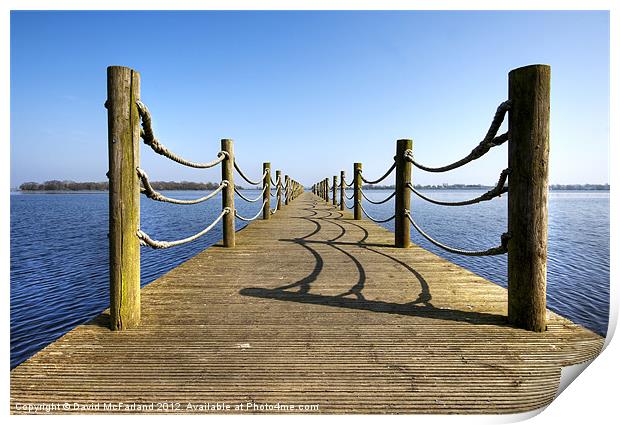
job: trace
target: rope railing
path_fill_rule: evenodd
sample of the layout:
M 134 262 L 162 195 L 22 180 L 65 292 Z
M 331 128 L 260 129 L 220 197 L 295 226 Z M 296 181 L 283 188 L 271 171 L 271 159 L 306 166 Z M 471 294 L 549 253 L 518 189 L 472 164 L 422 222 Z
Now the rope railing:
M 140 188 L 141 193 L 143 193 L 149 198 L 156 201 L 176 204 L 189 205 L 201 203 L 212 198 L 223 190 L 228 184 L 227 180 L 222 181 L 216 189 L 209 194 L 203 197 L 191 200 L 182 200 L 168 197 L 154 190 L 148 179 L 148 175 L 141 168 L 137 167 L 136 169 L 138 176 L 141 180 L 144 188 Z
M 277 177 L 275 183 L 274 181 L 271 177 L 270 180 L 270 181 L 272 185 L 277 187 L 278 186 L 281 184 L 281 177 Z
M 248 202 L 253 203 L 263 199 L 264 194 L 266 189 L 266 187 L 263 188 L 261 192 L 257 198 L 252 199 L 245 197 L 237 187 L 236 186 L 234 190 L 236 194 L 244 200 Z
M 421 165 L 414 160 L 411 140 L 398 140 L 396 154 L 394 162 L 382 176 L 375 180 L 369 180 L 364 177 L 361 163 L 354 163 L 353 192 L 348 195 L 346 191 L 348 184 L 344 178 L 344 171 L 341 171 L 341 179 L 338 185 L 334 175 L 334 184 L 330 185 L 328 178 L 322 180 L 313 187 L 313 192 L 329 202 L 331 193 L 333 204 L 336 205 L 336 191 L 332 189 L 337 185 L 340 189 L 340 208 L 352 208 L 354 212 L 354 219 L 358 220 L 362 218 L 362 214 L 372 221 L 378 223 L 384 223 L 396 219 L 395 240 L 395 245 L 399 247 L 409 246 L 410 234 L 408 222 L 426 239 L 449 252 L 469 256 L 498 255 L 507 252 L 508 233 L 503 234 L 501 246 L 482 251 L 468 251 L 450 247 L 435 240 L 423 231 L 415 222 L 410 212 L 410 192 L 424 200 L 437 205 L 448 206 L 465 206 L 491 200 L 509 191 L 506 182 L 511 171 L 509 167 L 502 171 L 496 185 L 486 192 L 475 198 L 461 201 L 443 201 L 434 199 L 423 194 L 415 188 L 411 182 L 411 164 L 423 170 L 434 172 L 448 171 L 457 168 L 483 156 L 494 146 L 498 146 L 509 140 L 510 128 L 507 133 L 497 136 L 498 131 L 511 107 L 511 100 L 500 103 L 496 111 L 491 124 L 483 140 L 471 152 L 468 156 L 447 166 L 434 168 Z M 370 185 L 379 183 L 396 170 L 396 190 L 379 202 L 369 198 L 363 190 L 363 182 Z M 385 203 L 396 197 L 394 216 L 384 219 L 377 219 L 368 214 L 363 205 L 362 200 L 378 205 Z M 353 207 L 349 206 L 345 200 L 353 200 Z
M 336 176 L 325 178 L 313 186 L 313 193 L 341 209 L 352 208 L 355 221 L 365 216 L 378 224 L 394 220 L 395 247 L 410 247 L 411 226 L 430 243 L 451 253 L 469 256 L 497 255 L 508 253 L 509 323 L 531 330 L 543 331 L 545 327 L 545 300 L 547 240 L 547 204 L 550 92 L 550 68 L 545 65 L 532 65 L 512 70 L 509 75 L 509 99 L 498 106 L 484 138 L 463 158 L 444 166 L 432 167 L 417 162 L 411 139 L 398 139 L 393 163 L 385 174 L 376 180 L 369 180 L 363 175 L 361 163 L 353 163 L 353 180 L 348 184 L 341 170 L 339 185 Z M 265 220 L 281 208 L 282 195 L 286 205 L 303 191 L 303 186 L 285 175 L 285 185 L 277 175 L 273 180 L 269 163 L 263 163 L 263 176 L 254 182 L 241 169 L 234 157 L 232 139 L 222 139 L 221 149 L 214 160 L 207 162 L 196 162 L 177 155 L 161 143 L 154 135 L 151 112 L 140 100 L 140 77 L 137 72 L 125 67 L 108 67 L 108 125 L 110 220 L 110 322 L 112 329 L 123 329 L 135 326 L 140 321 L 140 277 L 139 244 L 158 249 L 172 247 L 196 240 L 222 222 L 223 246 L 235 247 L 235 219 L 252 222 L 262 214 Z M 486 250 L 470 251 L 451 247 L 432 238 L 415 222 L 411 207 L 411 193 L 434 205 L 461 206 L 487 201 L 508 193 L 508 229 L 502 236 L 500 245 Z M 437 200 L 423 194 L 415 188 L 411 179 L 411 168 L 437 173 L 456 169 L 482 157 L 493 148 L 508 142 L 508 168 L 501 172 L 497 185 L 476 198 L 453 202 Z M 144 193 L 149 199 L 176 204 L 198 204 L 221 194 L 222 210 L 212 223 L 197 234 L 183 239 L 168 241 L 154 240 L 140 228 L 140 193 Z M 140 139 L 156 153 L 185 166 L 203 169 L 221 166 L 221 182 L 215 191 L 199 198 L 190 200 L 176 199 L 157 192 L 140 166 L 139 149 Z M 262 186 L 263 204 L 257 214 L 250 218 L 241 216 L 234 206 L 235 192 L 248 202 L 259 202 L 243 196 L 234 184 L 234 170 L 249 184 Z M 395 171 L 395 191 L 382 201 L 372 201 L 363 191 L 363 183 L 374 185 L 385 179 Z M 395 197 L 393 216 L 382 220 L 370 216 L 364 208 L 363 200 L 376 204 L 382 204 Z M 507 132 L 497 135 L 508 112 L 510 116 Z M 276 187 L 277 205 L 271 210 L 271 185 Z M 350 198 L 345 191 L 351 186 L 353 190 Z M 354 200 L 351 208 L 346 199 Z M 336 200 L 338 187 L 340 200 Z
M 483 140 L 464 158 L 448 165 L 441 167 L 429 167 L 419 163 L 414 160 L 413 152 L 410 150 L 405 151 L 405 158 L 418 168 L 428 172 L 446 172 L 458 168 L 483 156 L 493 147 L 501 145 L 508 140 L 510 136 L 509 132 L 503 134 L 499 136 L 496 135 L 504 119 L 505 115 L 509 110 L 511 104 L 509 100 L 500 104 L 497 109 L 489 129 Z
M 503 194 L 508 192 L 508 187 L 504 186 L 509 173 L 509 169 L 506 169 L 501 172 L 497 185 L 478 197 L 473 199 L 463 201 L 453 202 L 441 201 L 435 200 L 424 195 L 415 189 L 413 185 L 408 181 L 407 185 L 409 189 L 420 198 L 437 205 L 448 206 L 463 206 L 470 205 L 494 199 L 495 197 L 499 197 Z
M 211 224 L 201 231 L 192 236 L 183 239 L 172 241 L 162 241 L 154 240 L 147 234 L 141 230 L 137 230 L 137 235 L 140 241 L 140 244 L 144 246 L 148 246 L 155 249 L 164 249 L 169 248 L 191 242 L 199 238 L 210 231 L 224 216 L 230 212 L 230 208 L 224 208 L 217 218 Z
M 236 161 L 235 159 L 234 163 L 234 167 L 235 169 L 242 178 L 248 183 L 254 185 L 259 185 L 267 175 L 269 172 L 269 170 L 265 170 L 263 174 L 259 180 L 255 181 L 252 180 L 247 177 L 243 172 Z
M 368 184 L 376 184 L 382 181 L 386 178 L 395 170 L 396 166 L 396 162 L 394 162 L 384 175 L 379 178 L 375 180 L 369 180 L 365 179 L 362 173 L 360 173 L 361 180 Z
M 261 215 L 266 204 L 266 200 L 265 200 L 256 215 L 250 218 L 245 218 L 247 217 L 241 216 L 235 209 L 235 217 L 243 221 L 250 222 L 248 221 L 252 221 L 259 217 Z
M 410 192 L 424 200 L 437 205 L 450 206 L 465 206 L 491 200 L 509 191 L 506 182 L 511 171 L 508 167 L 501 172 L 497 183 L 492 189 L 473 199 L 452 202 L 436 200 L 423 194 L 416 189 L 411 182 L 411 167 L 410 163 L 428 171 L 446 171 L 456 168 L 482 156 L 492 147 L 503 143 L 508 140 L 508 133 L 496 137 L 497 132 L 510 108 L 511 102 L 506 100 L 498 107 L 490 127 L 484 139 L 466 158 L 444 167 L 436 168 L 421 166 L 414 161 L 413 157 L 411 140 L 398 140 L 395 161 L 385 173 L 376 180 L 367 180 L 363 175 L 361 163 L 354 163 L 353 192 L 349 197 L 346 192 L 346 182 L 344 178 L 344 171 L 341 171 L 341 180 L 339 185 L 334 175 L 334 185 L 330 186 L 329 179 L 323 179 L 313 187 L 314 193 L 329 202 L 331 190 L 333 204 L 336 205 L 336 191 L 332 189 L 336 186 L 340 187 L 341 209 L 350 208 L 344 200 L 353 200 L 354 219 L 358 220 L 362 218 L 362 214 L 372 221 L 378 223 L 384 223 L 396 219 L 395 234 L 396 246 L 403 247 L 409 245 L 410 237 L 409 227 L 403 223 L 407 220 L 421 235 L 437 246 L 443 248 L 452 253 L 471 256 L 498 255 L 506 252 L 504 245 L 483 251 L 469 251 L 452 248 L 434 240 L 415 223 L 410 212 Z M 390 175 L 396 169 L 396 190 L 384 199 L 377 201 L 370 199 L 363 190 L 362 183 L 373 184 L 379 183 Z M 377 219 L 368 214 L 362 203 L 363 199 L 377 205 L 386 203 L 396 196 L 394 216 L 384 219 Z M 501 240 L 507 243 L 507 236 Z
M 109 169 L 106 175 L 109 179 L 109 215 L 110 311 L 110 327 L 114 330 L 128 329 L 140 323 L 140 245 L 156 249 L 166 249 L 195 241 L 216 227 L 221 226 L 223 246 L 229 248 L 235 247 L 235 219 L 250 220 L 239 215 L 235 207 L 235 193 L 248 202 L 259 201 L 244 196 L 234 184 L 235 170 L 250 184 L 262 184 L 263 207 L 253 219 L 263 213 L 263 219 L 269 219 L 271 215 L 282 208 L 282 195 L 286 205 L 303 192 L 303 185 L 285 175 L 286 192 L 282 194 L 282 180 L 280 170 L 276 171 L 274 186 L 277 191 L 277 203 L 273 211 L 269 207 L 269 182 L 273 180 L 268 166 L 263 165 L 263 175 L 260 181 L 251 181 L 238 165 L 235 159 L 232 139 L 221 139 L 221 147 L 216 158 L 209 162 L 197 162 L 178 155 L 159 141 L 153 132 L 153 118 L 150 110 L 140 99 L 140 74 L 129 68 L 113 66 L 107 69 L 107 98 L 104 104 L 108 117 L 108 153 Z M 207 227 L 191 236 L 176 240 L 156 240 L 140 228 L 140 208 L 141 194 L 154 201 L 180 205 L 193 205 L 217 198 L 221 199 L 221 211 Z M 155 189 L 147 174 L 140 166 L 140 150 L 141 140 L 156 153 L 184 166 L 200 169 L 209 169 L 217 166 L 221 167 L 221 182 L 208 194 L 192 199 L 180 199 L 162 194 Z
M 381 204 L 385 203 L 391 199 L 396 195 L 396 191 L 392 192 L 389 196 L 381 201 L 376 201 L 369 199 L 366 195 L 363 190 L 360 190 L 361 193 L 364 199 L 373 204 Z
M 200 163 L 187 160 L 169 150 L 168 148 L 163 145 L 155 138 L 152 128 L 152 121 L 150 112 L 146 106 L 139 99 L 136 103 L 139 114 L 142 121 L 142 126 L 140 134 L 145 144 L 151 147 L 153 151 L 178 163 L 189 167 L 202 169 L 211 168 L 221 163 L 228 153 L 222 151 L 218 152 L 216 159 L 210 162 L 204 163 Z
M 385 223 L 390 221 L 394 219 L 396 215 L 395 214 L 390 217 L 389 218 L 380 220 L 373 217 L 364 209 L 363 205 L 360 205 L 362 212 L 372 221 L 376 223 Z
M 414 228 L 427 240 L 438 247 L 452 253 L 467 256 L 490 256 L 499 255 L 507 253 L 507 246 L 509 237 L 507 233 L 504 233 L 501 238 L 501 245 L 482 251 L 469 251 L 450 247 L 435 240 L 422 230 L 416 223 L 408 210 L 407 209 L 405 215 Z

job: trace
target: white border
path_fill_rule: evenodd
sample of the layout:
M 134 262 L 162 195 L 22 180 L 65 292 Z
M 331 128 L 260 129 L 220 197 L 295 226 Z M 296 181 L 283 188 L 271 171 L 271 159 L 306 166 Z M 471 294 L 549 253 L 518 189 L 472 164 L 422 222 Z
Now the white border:
M 0 42 L 2 65 L 0 69 L 0 92 L 2 133 L 1 154 L 6 166 L 0 168 L 0 175 L 6 189 L 10 184 L 9 174 L 10 160 L 9 148 L 10 132 L 9 120 L 10 102 L 9 50 L 10 44 L 10 10 L 63 10 L 67 9 L 126 10 L 148 9 L 153 10 L 273 10 L 277 9 L 294 10 L 535 10 L 611 10 L 611 71 L 610 140 L 617 140 L 618 92 L 617 79 L 613 78 L 618 74 L 618 42 L 620 35 L 618 31 L 618 10 L 614 1 L 595 0 L 585 1 L 566 0 L 560 1 L 530 0 L 497 2 L 488 0 L 468 1 L 370 1 L 366 0 L 350 1 L 327 0 L 286 2 L 271 0 L 260 1 L 242 0 L 200 2 L 188 0 L 165 1 L 127 0 L 92 1 L 88 2 L 71 0 L 53 2 L 41 0 L 3 1 L 0 22 Z M 546 423 L 552 421 L 579 422 L 583 421 L 592 422 L 604 421 L 617 415 L 615 407 L 618 382 L 618 342 L 608 343 L 616 328 L 618 311 L 617 272 L 614 266 L 618 264 L 617 236 L 615 216 L 619 210 L 614 188 L 617 182 L 617 167 L 610 167 L 611 201 L 611 280 L 610 327 L 608 332 L 607 347 L 601 356 L 541 414 L 531 419 L 535 423 Z M 416 420 L 433 423 L 503 423 L 523 420 L 533 414 L 497 416 L 392 416 L 380 418 L 409 424 Z M 293 418 L 289 416 L 210 416 L 206 417 L 182 417 L 185 421 L 210 422 L 251 420 L 261 423 L 281 423 L 293 420 L 300 423 L 320 421 L 341 421 L 343 416 L 297 416 Z M 8 284 L 9 268 L 9 198 L 5 192 L 5 202 L 0 203 L 0 212 L 3 220 L 1 249 L 2 253 L 2 272 Z M 8 326 L 10 294 L 7 283 L 4 287 L 5 295 L 2 300 L 5 323 L 2 351 L 5 365 L 9 364 Z M 8 389 L 9 369 L 5 366 L 4 371 L 4 413 L 8 415 L 9 397 Z M 84 421 L 81 417 L 46 418 L 48 422 Z M 346 420 L 377 421 L 374 416 L 347 416 Z M 616 144 L 610 142 L 610 158 L 620 158 Z M 123 416 L 114 420 L 124 422 L 152 418 Z M 109 417 L 88 417 L 89 421 L 100 422 L 109 421 Z M 32 417 L 20 418 L 10 416 L 10 420 L 25 421 L 38 420 Z

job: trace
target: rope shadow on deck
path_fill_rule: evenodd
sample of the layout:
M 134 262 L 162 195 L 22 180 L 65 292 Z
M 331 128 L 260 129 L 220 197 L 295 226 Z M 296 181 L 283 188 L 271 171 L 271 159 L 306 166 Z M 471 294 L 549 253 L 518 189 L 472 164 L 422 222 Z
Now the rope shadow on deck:
M 313 214 L 307 217 L 297 217 L 311 222 L 315 225 L 315 229 L 303 237 L 291 239 L 281 239 L 281 241 L 292 242 L 310 252 L 314 258 L 315 264 L 313 269 L 307 276 L 293 283 L 275 288 L 268 288 L 250 287 L 241 289 L 239 293 L 244 296 L 293 302 L 369 311 L 380 313 L 394 314 L 488 325 L 507 325 L 506 317 L 501 315 L 468 311 L 442 309 L 434 307 L 430 302 L 432 297 L 428 283 L 421 274 L 409 265 L 395 257 L 372 248 L 389 246 L 384 244 L 365 243 L 369 233 L 363 227 L 344 218 L 342 214 L 337 218 L 331 218 L 331 211 L 326 217 L 315 217 L 319 214 L 312 208 L 303 208 Z M 420 285 L 421 291 L 416 300 L 406 303 L 397 303 L 385 301 L 366 299 L 362 293 L 366 279 L 366 272 L 361 262 L 351 253 L 341 248 L 340 245 L 349 246 L 358 246 L 395 262 L 403 267 L 414 276 Z M 348 257 L 356 266 L 359 276 L 356 283 L 352 285 L 351 289 L 342 294 L 331 296 L 310 293 L 312 283 L 316 281 L 323 270 L 324 260 L 320 253 L 309 245 L 322 244 L 337 250 Z M 341 228 L 340 233 L 337 237 L 325 241 L 308 239 L 321 231 L 322 226 L 318 219 Z M 346 229 L 338 222 L 349 224 L 360 229 L 365 233 L 358 242 L 337 242 L 346 233 Z M 353 294 L 356 298 L 346 298 Z M 298 287 L 297 291 L 290 290 Z

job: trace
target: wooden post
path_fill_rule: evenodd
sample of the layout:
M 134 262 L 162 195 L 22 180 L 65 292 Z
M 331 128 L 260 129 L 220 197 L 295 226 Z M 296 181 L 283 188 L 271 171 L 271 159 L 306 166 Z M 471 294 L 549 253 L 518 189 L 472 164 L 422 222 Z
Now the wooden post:
M 270 202 L 270 178 L 271 174 L 270 167 L 270 163 L 266 161 L 263 165 L 263 173 L 265 176 L 263 179 L 263 200 L 264 204 L 263 211 L 263 219 L 267 220 L 271 217 Z
M 234 158 L 233 141 L 230 139 L 221 139 L 221 150 L 227 153 L 227 155 L 221 164 L 221 173 L 222 181 L 226 180 L 228 184 L 222 191 L 222 208 L 229 208 L 229 213 L 224 216 L 222 220 L 223 238 L 223 243 L 224 247 L 235 247 L 235 220 L 234 191 Z
M 276 170 L 276 174 L 277 194 L 277 210 L 280 210 L 282 207 L 282 190 L 281 192 L 282 187 L 281 172 L 280 170 Z
M 405 159 L 405 150 L 412 150 L 413 140 L 405 139 L 396 140 L 397 142 L 395 162 L 396 160 L 395 189 L 396 193 L 395 198 L 395 247 L 406 248 L 410 246 L 410 223 L 406 215 L 406 211 L 410 210 L 410 204 L 411 194 L 407 184 L 411 182 L 411 163 Z
M 509 112 L 509 128 L 508 165 L 510 169 L 508 201 L 508 319 L 511 324 L 524 329 L 540 332 L 546 330 L 546 284 L 547 262 L 547 231 L 548 213 L 547 204 L 550 103 L 550 67 L 546 65 L 532 65 L 512 70 L 509 74 L 509 98 L 511 102 L 511 108 Z
M 109 194 L 109 262 L 110 284 L 110 329 L 115 330 L 124 330 L 137 326 L 140 321 L 141 312 L 140 303 L 140 246 L 137 234 L 140 224 L 140 199 L 139 182 L 136 169 L 139 165 L 140 120 L 136 104 L 140 97 L 140 74 L 130 68 L 115 66 L 107 67 L 107 97 L 106 106 L 108 110 Z
M 361 177 L 362 171 L 362 163 L 354 163 L 354 220 L 362 220 L 362 213 L 361 209 L 362 197 L 361 193 L 362 181 Z
M 346 188 L 345 179 L 345 171 L 342 170 L 340 174 L 340 209 L 342 212 L 345 208 L 345 186 Z
M 329 203 L 329 178 L 325 178 L 325 199 L 326 203 Z
M 288 205 L 290 200 L 290 177 L 287 175 L 285 175 L 286 188 L 285 193 L 285 205 Z
M 325 202 L 329 202 L 329 183 L 328 178 L 325 178 L 324 181 L 324 192 L 323 197 L 325 201 Z
M 336 192 L 337 190 L 337 176 L 333 176 L 333 181 L 332 186 L 333 184 L 332 193 L 332 204 L 335 206 L 337 206 Z

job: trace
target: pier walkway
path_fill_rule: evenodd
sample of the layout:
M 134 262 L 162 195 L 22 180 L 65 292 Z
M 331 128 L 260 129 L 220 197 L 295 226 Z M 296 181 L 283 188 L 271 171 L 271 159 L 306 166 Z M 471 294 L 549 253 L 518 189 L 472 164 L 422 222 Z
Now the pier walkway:
M 11 412 L 23 414 L 28 403 L 70 403 L 70 411 L 52 408 L 51 413 L 75 413 L 74 406 L 91 406 L 95 413 L 114 413 L 104 409 L 104 403 L 130 405 L 136 403 L 162 408 L 188 414 L 187 404 L 204 409 L 206 403 L 226 403 L 233 409 L 242 402 L 245 412 L 386 413 L 513 413 L 539 408 L 551 402 L 556 394 L 562 367 L 593 359 L 602 348 L 603 338 L 549 311 L 547 332 L 537 333 L 507 326 L 507 290 L 416 246 L 406 249 L 394 247 L 394 234 L 367 220 L 353 220 L 350 211 L 340 211 L 307 191 L 268 220 L 257 220 L 238 233 L 235 249 L 214 245 L 142 289 L 142 318 L 139 327 L 121 332 L 110 331 L 107 311 L 91 323 L 79 326 L 11 371 Z M 263 410 L 261 404 L 295 405 L 294 410 Z

